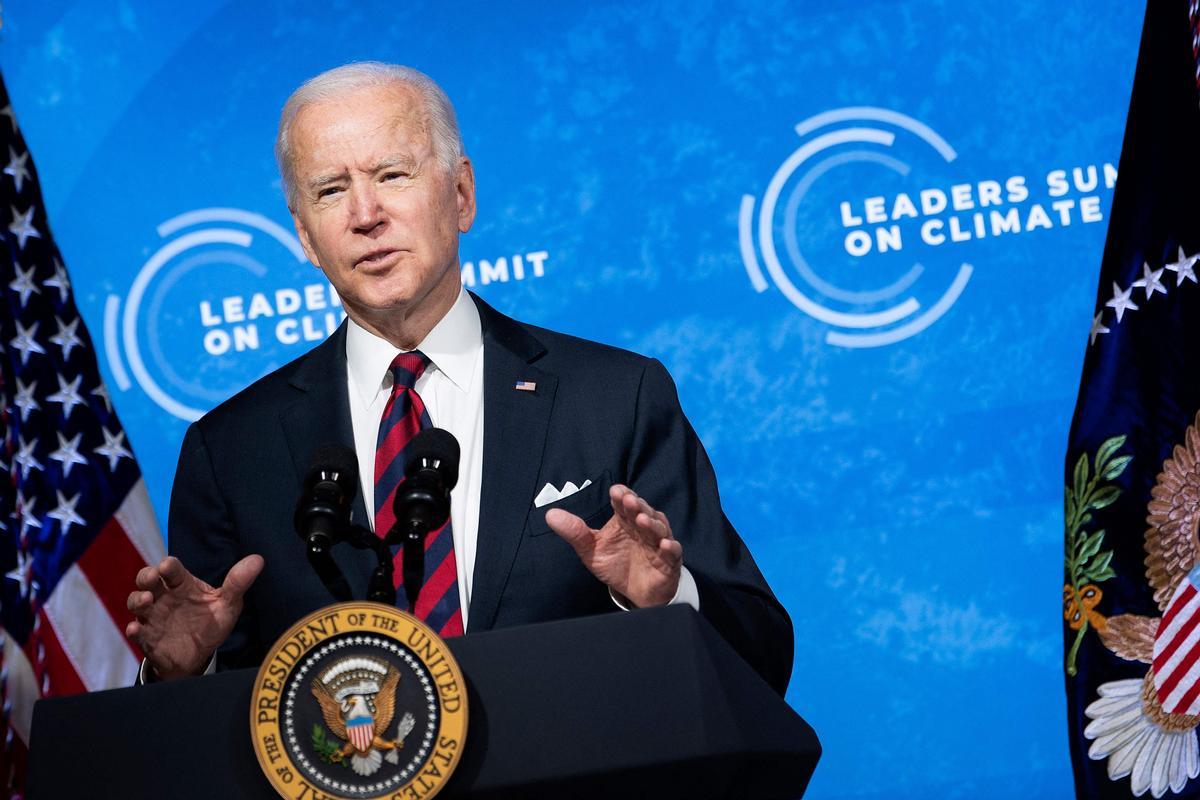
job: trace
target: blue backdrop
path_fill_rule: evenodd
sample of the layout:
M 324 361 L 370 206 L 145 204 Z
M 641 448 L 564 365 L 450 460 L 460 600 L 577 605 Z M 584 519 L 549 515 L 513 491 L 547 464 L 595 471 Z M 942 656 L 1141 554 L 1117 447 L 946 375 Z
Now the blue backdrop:
M 321 275 L 299 257 L 270 151 L 280 105 L 303 78 L 353 59 L 407 62 L 435 77 L 454 100 L 479 183 L 479 222 L 463 242 L 464 280 L 499 309 L 532 322 L 658 356 L 669 368 L 719 474 L 725 506 L 796 623 L 796 666 L 788 699 L 818 730 L 827 751 L 810 789 L 811 798 L 1062 797 L 1070 792 L 1061 661 L 1062 456 L 1089 325 L 1143 9 L 1124 0 L 1070 4 L 911 0 L 809 3 L 472 4 L 151 2 L 5 4 L 0 63 L 41 175 L 52 222 L 111 389 L 163 521 L 185 421 L 309 346 L 339 319 Z

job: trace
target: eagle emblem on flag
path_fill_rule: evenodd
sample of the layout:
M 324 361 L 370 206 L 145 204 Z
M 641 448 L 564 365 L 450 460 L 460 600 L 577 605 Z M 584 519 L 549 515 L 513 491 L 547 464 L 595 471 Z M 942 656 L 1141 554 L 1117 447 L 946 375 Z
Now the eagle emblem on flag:
M 1123 613 L 1106 618 L 1089 608 L 1099 638 L 1112 653 L 1125 660 L 1149 665 L 1144 677 L 1110 681 L 1098 686 L 1098 698 L 1084 709 L 1089 722 L 1083 733 L 1092 742 L 1087 753 L 1092 760 L 1107 760 L 1107 774 L 1112 781 L 1130 777 L 1133 795 L 1140 796 L 1148 791 L 1155 798 L 1182 791 L 1189 780 L 1200 775 L 1200 749 L 1196 729 L 1200 724 L 1200 541 L 1196 538 L 1200 517 L 1200 413 L 1162 466 L 1148 504 L 1144 539 L 1146 575 L 1162 617 Z
M 416 723 L 411 713 L 401 718 L 395 739 L 384 738 L 394 716 L 400 673 L 393 667 L 378 659 L 367 657 L 349 657 L 337 661 L 312 681 L 311 690 L 319 704 L 324 722 L 341 746 L 329 753 L 328 760 L 332 763 L 348 764 L 358 775 L 369 776 L 378 771 L 384 758 L 394 764 L 399 762 L 397 751 L 403 747 L 404 740 Z

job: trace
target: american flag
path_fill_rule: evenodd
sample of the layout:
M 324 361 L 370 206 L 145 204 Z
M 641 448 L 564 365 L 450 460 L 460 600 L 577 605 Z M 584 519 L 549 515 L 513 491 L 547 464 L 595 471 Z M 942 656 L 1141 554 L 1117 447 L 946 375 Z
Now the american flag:
M 132 684 L 142 654 L 122 633 L 131 616 L 125 606 L 137 570 L 164 557 L 164 549 L 142 476 L 99 374 L 94 348 L 74 301 L 70 281 L 50 232 L 36 172 L 0 77 L 0 185 L 0 296 L 0 416 L 4 438 L 0 453 L 0 473 L 7 472 L 8 480 L 0 479 L 0 660 L 0 701 L 5 749 L 0 764 L 0 795 L 20 795 L 34 700 Z

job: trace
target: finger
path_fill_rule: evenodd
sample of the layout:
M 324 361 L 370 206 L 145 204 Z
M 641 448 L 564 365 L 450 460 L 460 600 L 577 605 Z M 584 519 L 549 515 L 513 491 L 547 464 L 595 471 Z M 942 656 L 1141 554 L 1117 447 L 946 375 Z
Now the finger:
M 656 542 L 661 539 L 670 538 L 670 530 L 668 526 L 657 518 L 643 512 L 637 515 L 635 522 L 638 531 L 645 536 L 649 537 L 652 541 Z
M 167 589 L 171 590 L 176 589 L 183 585 L 191 575 L 188 571 L 176 557 L 172 556 L 168 556 L 159 564 L 158 568 L 163 582 Z
M 141 624 L 135 620 L 128 623 L 125 629 L 125 635 L 132 640 L 136 640 L 139 636 L 142 630 Z
M 623 521 L 631 526 L 635 525 L 635 520 L 639 507 L 637 502 L 640 498 L 630 489 L 623 485 L 615 484 L 610 491 L 610 497 L 615 514 Z
M 652 508 L 649 508 L 641 513 L 647 516 L 654 521 L 665 531 L 665 535 L 669 537 L 672 536 L 671 527 L 670 523 L 666 515 L 662 512 Z
M 160 572 L 157 566 L 147 566 L 140 569 L 135 578 L 135 585 L 138 589 L 160 593 L 166 589 L 162 581 Z
M 647 514 L 649 517 L 661 524 L 666 531 L 668 536 L 672 535 L 670 522 L 666 514 L 661 511 L 648 507 L 643 513 Z
M 227 595 L 230 600 L 240 599 L 260 575 L 265 565 L 263 557 L 257 554 L 252 554 L 240 560 L 230 569 L 222 586 L 222 592 Z
M 627 510 L 630 514 L 631 519 L 635 521 L 638 515 L 643 514 L 655 519 L 658 512 L 643 498 L 631 490 L 626 496 L 624 502 Z
M 610 488 L 610 501 L 615 512 L 621 513 L 623 509 L 623 499 L 625 495 L 631 491 L 625 486 L 621 484 L 613 484 Z
M 635 516 L 635 520 L 639 517 L 644 516 L 659 523 L 657 512 L 647 503 L 645 499 L 637 496 L 637 511 Z
M 659 542 L 659 554 L 669 565 L 674 566 L 682 563 L 682 544 L 676 540 L 672 539 L 664 539 Z
M 655 509 L 643 498 L 630 489 L 624 499 L 625 509 L 628 513 L 626 517 L 638 527 L 647 527 L 645 522 L 638 522 L 639 518 L 644 517 L 656 521 L 657 525 L 648 526 L 660 536 L 671 536 L 671 530 L 669 520 L 664 513 Z M 636 506 L 631 498 L 631 497 L 636 499 Z
M 127 607 L 129 611 L 137 616 L 143 616 L 150 608 L 153 604 L 156 598 L 153 593 L 146 591 L 137 591 L 131 593 L 127 601 Z
M 545 514 L 546 523 L 554 532 L 566 541 L 578 552 L 582 552 L 590 548 L 595 534 L 580 517 L 562 509 L 552 509 Z

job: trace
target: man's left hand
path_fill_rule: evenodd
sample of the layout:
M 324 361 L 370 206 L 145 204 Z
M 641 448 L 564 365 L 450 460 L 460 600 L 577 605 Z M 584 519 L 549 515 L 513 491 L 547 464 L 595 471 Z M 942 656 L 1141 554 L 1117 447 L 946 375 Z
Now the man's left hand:
M 682 563 L 682 545 L 674 539 L 666 515 L 654 509 L 628 487 L 619 484 L 611 486 L 610 497 L 614 514 L 601 529 L 592 529 L 579 517 L 561 509 L 552 509 L 546 513 L 546 521 L 552 530 L 571 545 L 589 571 L 610 588 L 638 607 L 665 605 L 674 598 L 679 586 Z

